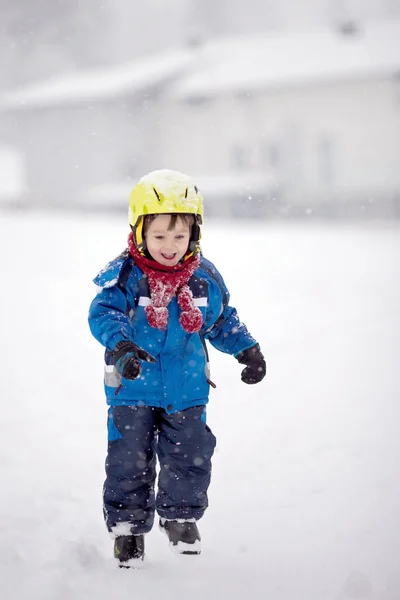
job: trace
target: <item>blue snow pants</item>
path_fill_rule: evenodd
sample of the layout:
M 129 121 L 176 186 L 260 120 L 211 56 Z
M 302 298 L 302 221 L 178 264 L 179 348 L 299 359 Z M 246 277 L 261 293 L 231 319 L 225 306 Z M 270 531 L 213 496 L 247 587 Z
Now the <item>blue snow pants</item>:
M 170 519 L 200 519 L 208 505 L 207 493 L 211 476 L 211 459 L 217 441 L 204 420 L 205 406 L 192 407 L 180 412 L 169 414 L 161 408 L 142 406 L 115 406 L 109 408 L 108 419 L 109 438 L 104 489 L 104 516 L 109 532 L 121 531 L 120 526 L 124 527 L 124 534 L 149 532 L 153 526 L 155 511 L 162 517 Z M 155 495 L 156 465 L 157 455 L 159 462 L 158 490 Z

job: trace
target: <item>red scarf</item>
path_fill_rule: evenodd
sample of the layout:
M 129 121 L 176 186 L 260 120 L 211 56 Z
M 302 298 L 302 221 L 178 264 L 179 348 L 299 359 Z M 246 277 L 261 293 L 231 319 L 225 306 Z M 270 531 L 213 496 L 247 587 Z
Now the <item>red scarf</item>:
M 168 306 L 175 294 L 181 311 L 179 320 L 182 327 L 186 332 L 191 333 L 199 331 L 202 325 L 202 314 L 199 308 L 195 306 L 192 293 L 187 283 L 201 262 L 197 256 L 191 256 L 182 263 L 174 266 L 166 266 L 143 256 L 136 247 L 132 232 L 128 238 L 129 251 L 135 262 L 148 278 L 151 300 L 151 304 L 145 307 L 145 312 L 149 323 L 153 328 L 164 329 L 168 326 Z

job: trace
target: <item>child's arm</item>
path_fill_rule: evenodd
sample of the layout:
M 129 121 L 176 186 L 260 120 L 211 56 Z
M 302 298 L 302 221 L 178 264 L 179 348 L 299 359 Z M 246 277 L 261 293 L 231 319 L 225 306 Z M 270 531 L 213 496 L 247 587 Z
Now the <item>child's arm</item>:
M 229 293 L 221 276 L 212 263 L 203 259 L 202 266 L 211 277 L 209 292 L 209 304 L 210 308 L 206 325 L 203 335 L 217 349 L 225 353 L 231 354 L 242 364 L 247 366 L 242 372 L 242 380 L 247 384 L 257 383 L 263 379 L 266 373 L 266 364 L 259 345 L 249 332 L 245 324 L 241 322 L 235 308 L 229 305 Z
M 210 341 L 213 346 L 220 351 L 226 353 L 236 356 L 241 352 L 257 344 L 256 340 L 252 337 L 244 323 L 240 322 L 236 309 L 229 305 L 230 296 L 222 276 L 211 262 L 202 257 L 200 268 L 206 271 L 209 288 L 208 300 L 209 304 L 206 321 L 203 331 L 203 336 Z
M 205 331 L 204 337 L 209 340 L 212 345 L 217 349 L 222 352 L 234 355 L 235 357 L 240 353 L 248 348 L 250 348 L 257 344 L 256 340 L 250 334 L 245 324 L 241 322 L 235 308 L 229 305 L 225 305 L 222 312 L 210 328 Z M 227 292 L 227 299 L 229 302 L 229 295 Z
M 89 312 L 89 325 L 93 335 L 100 343 L 113 353 L 114 364 L 124 378 L 132 380 L 136 379 L 141 373 L 141 361 L 150 362 L 155 362 L 154 357 L 133 342 L 131 329 L 127 313 L 129 309 L 125 294 L 118 285 L 102 289 L 97 295 L 91 304 Z
M 111 287 L 103 288 L 96 296 L 92 302 L 89 311 L 89 327 L 94 337 L 104 346 L 112 352 L 118 342 L 126 340 L 132 340 L 132 332 L 127 311 L 128 308 L 126 296 L 117 284 Z

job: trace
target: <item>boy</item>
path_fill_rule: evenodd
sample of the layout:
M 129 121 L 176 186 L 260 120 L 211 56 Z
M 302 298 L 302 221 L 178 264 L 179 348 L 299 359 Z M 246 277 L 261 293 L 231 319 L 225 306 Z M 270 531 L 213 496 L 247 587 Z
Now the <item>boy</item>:
M 228 304 L 229 295 L 221 276 L 212 264 L 201 255 L 199 245 L 203 220 L 203 199 L 190 177 L 174 171 L 160 170 L 143 177 L 134 188 L 130 196 L 128 248 L 101 271 L 94 281 L 101 289 L 90 306 L 89 325 L 94 336 L 105 348 L 105 389 L 108 406 L 108 449 L 104 490 L 104 514 L 107 527 L 114 538 L 114 554 L 120 566 L 127 567 L 144 558 L 144 535 L 150 531 L 157 510 L 160 528 L 167 534 L 171 548 L 182 554 L 200 554 L 200 536 L 197 524 L 208 505 L 207 491 L 210 483 L 212 458 L 216 441 L 205 420 L 210 383 L 206 339 L 219 350 L 233 355 L 245 367 L 241 376 L 244 383 L 253 384 L 262 380 L 266 372 L 265 360 L 256 341 L 240 321 L 235 309 Z M 155 498 L 156 456 L 160 467 L 157 494 Z

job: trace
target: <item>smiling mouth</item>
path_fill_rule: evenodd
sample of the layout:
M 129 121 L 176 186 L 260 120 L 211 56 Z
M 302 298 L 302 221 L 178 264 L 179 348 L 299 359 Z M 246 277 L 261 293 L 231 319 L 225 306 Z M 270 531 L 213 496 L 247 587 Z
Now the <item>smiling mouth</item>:
M 161 253 L 162 257 L 166 260 L 172 260 L 176 257 L 176 253 L 172 254 L 167 254 Z

